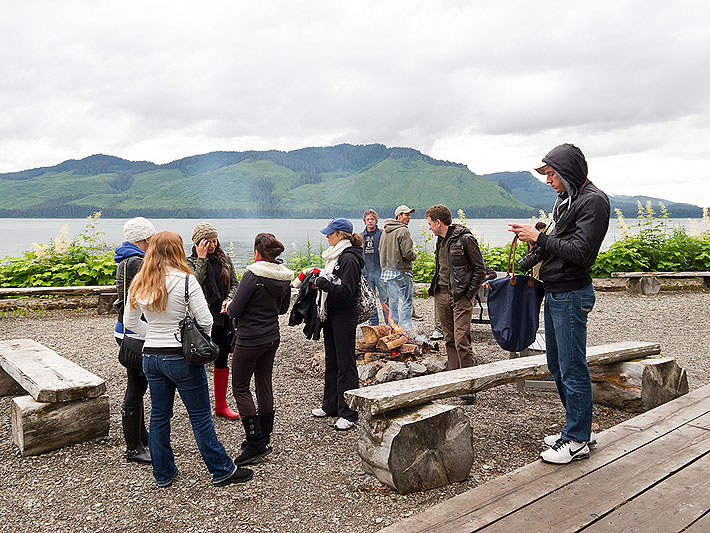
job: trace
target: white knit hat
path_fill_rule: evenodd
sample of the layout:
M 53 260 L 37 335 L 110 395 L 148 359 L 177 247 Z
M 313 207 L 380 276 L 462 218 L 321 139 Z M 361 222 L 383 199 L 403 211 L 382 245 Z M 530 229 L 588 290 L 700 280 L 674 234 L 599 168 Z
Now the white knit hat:
M 142 217 L 137 217 L 129 220 L 124 224 L 123 229 L 124 240 L 133 243 L 141 241 L 155 234 L 156 232 L 154 225 L 149 221 Z

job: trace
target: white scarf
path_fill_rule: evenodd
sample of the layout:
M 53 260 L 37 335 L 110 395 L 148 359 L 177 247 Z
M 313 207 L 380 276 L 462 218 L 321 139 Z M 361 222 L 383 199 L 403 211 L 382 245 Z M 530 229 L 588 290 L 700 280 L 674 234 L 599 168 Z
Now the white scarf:
M 342 239 L 333 246 L 331 246 L 322 253 L 322 257 L 326 260 L 325 265 L 321 272 L 332 274 L 340 256 L 345 249 L 352 246 L 351 242 L 347 239 Z M 327 291 L 319 290 L 319 316 L 322 322 L 327 319 L 327 308 L 326 304 L 328 295 Z

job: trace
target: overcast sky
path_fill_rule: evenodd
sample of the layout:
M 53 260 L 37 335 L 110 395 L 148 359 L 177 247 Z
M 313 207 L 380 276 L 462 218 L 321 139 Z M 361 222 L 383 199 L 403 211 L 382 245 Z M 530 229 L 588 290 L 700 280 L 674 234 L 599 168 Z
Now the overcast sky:
M 643 194 L 710 207 L 710 1 L 615 1 L 611 2 L 449 1 L 220 1 L 198 2 L 18 1 L 0 0 L 0 173 L 45 166 L 98 153 L 159 163 L 214 150 L 287 149 L 347 143 L 413 147 L 434 157 L 464 163 L 477 174 L 528 169 L 556 144 L 576 143 L 588 157 L 591 179 L 610 194 Z

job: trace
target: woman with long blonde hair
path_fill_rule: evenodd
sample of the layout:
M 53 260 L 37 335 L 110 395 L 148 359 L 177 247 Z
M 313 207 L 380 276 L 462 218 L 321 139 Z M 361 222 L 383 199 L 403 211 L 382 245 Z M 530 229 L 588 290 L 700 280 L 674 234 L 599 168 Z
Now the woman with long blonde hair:
M 182 238 L 176 233 L 163 231 L 156 234 L 151 238 L 142 267 L 130 286 L 127 306 L 124 313 L 125 325 L 145 338 L 142 366 L 150 388 L 151 410 L 149 440 L 154 476 L 159 487 L 170 486 L 178 474 L 170 441 L 170 420 L 173 414 L 175 391 L 179 393 L 188 412 L 196 441 L 204 462 L 211 473 L 213 485 L 218 486 L 249 481 L 254 473 L 250 470 L 236 466 L 217 438 L 212 420 L 208 385 L 204 366 L 189 367 L 182 354 L 182 347 L 175 335 L 179 322 L 185 317 L 185 285 L 187 277 L 190 311 L 198 323 L 208 334 L 211 330 L 212 318 L 201 288 L 186 262 Z M 147 322 L 140 321 L 141 313 Z

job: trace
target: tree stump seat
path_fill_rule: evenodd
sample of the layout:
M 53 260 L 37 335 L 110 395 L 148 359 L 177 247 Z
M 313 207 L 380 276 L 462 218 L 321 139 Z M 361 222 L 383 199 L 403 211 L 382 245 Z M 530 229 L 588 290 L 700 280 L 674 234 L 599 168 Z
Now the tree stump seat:
M 704 271 L 696 272 L 612 272 L 610 277 L 626 279 L 626 291 L 633 294 L 654 295 L 659 293 L 662 285 L 660 279 L 683 279 L 702 278 L 704 288 L 710 288 L 710 272 Z
M 109 403 L 104 380 L 61 356 L 52 350 L 30 339 L 0 340 L 0 395 L 14 395 L 11 405 L 12 439 L 24 456 L 37 454 L 108 435 L 109 427 Z
M 358 450 L 364 470 L 403 494 L 429 489 L 468 478 L 474 459 L 471 427 L 461 407 L 432 403 L 436 400 L 484 391 L 496 386 L 549 375 L 545 353 L 481 365 L 346 391 L 345 398 L 349 406 L 358 411 L 361 420 Z M 658 364 L 650 364 L 648 359 L 636 365 L 618 366 L 621 362 L 657 356 L 661 352 L 659 344 L 643 342 L 621 342 L 587 348 L 587 360 L 594 369 L 618 364 L 614 368 L 599 375 L 598 382 L 603 383 L 604 393 L 599 400 L 618 407 L 633 406 L 634 410 L 645 410 L 686 393 L 688 389 L 686 373 L 671 359 L 664 359 Z M 626 391 L 616 394 L 608 390 L 615 384 Z

